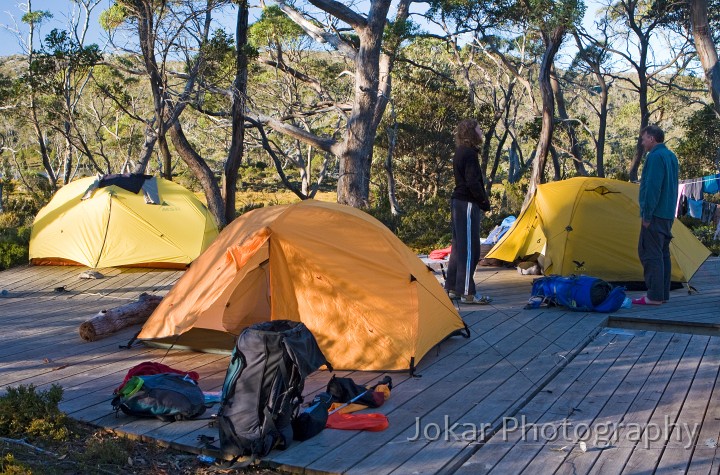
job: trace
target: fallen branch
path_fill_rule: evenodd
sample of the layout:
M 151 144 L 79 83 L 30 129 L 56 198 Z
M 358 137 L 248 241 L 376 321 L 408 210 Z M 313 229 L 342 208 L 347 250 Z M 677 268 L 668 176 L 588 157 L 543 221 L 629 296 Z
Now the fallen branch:
M 159 304 L 163 298 L 160 296 L 143 293 L 139 297 L 137 301 L 106 310 L 102 310 L 91 319 L 81 324 L 79 330 L 80 337 L 85 341 L 94 341 L 105 337 L 123 328 L 133 325 L 145 322 L 150 315 Z
M 0 437 L 0 441 L 7 443 L 19 445 L 26 447 L 38 452 L 53 456 L 54 457 L 59 457 L 59 455 L 53 452 L 48 451 L 36 446 L 29 443 L 23 439 L 13 439 L 4 437 Z

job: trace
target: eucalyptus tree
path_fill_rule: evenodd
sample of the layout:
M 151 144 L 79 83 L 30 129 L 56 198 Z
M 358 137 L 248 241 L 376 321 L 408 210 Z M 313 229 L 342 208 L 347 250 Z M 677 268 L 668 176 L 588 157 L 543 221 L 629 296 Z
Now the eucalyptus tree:
M 502 0 L 495 3 L 495 14 L 499 22 L 524 25 L 535 30 L 542 40 L 544 50 L 538 72 L 538 82 L 542 99 L 541 127 L 539 139 L 535 150 L 535 154 L 529 186 L 524 205 L 528 204 L 535 192 L 537 185 L 543 182 L 547 158 L 550 151 L 554 127 L 555 111 L 555 99 L 551 78 L 554 59 L 566 35 L 582 17 L 584 10 L 583 0 L 562 0 L 558 1 L 544 0 Z
M 613 64 L 611 56 L 608 50 L 608 44 L 607 35 L 601 31 L 599 35 L 589 35 L 581 28 L 576 28 L 573 34 L 578 51 L 569 69 L 581 76 L 577 86 L 584 88 L 586 93 L 578 94 L 581 98 L 595 114 L 598 118 L 598 124 L 597 131 L 587 130 L 594 143 L 595 153 L 595 164 L 597 176 L 605 178 L 605 146 L 607 133 L 609 92 L 614 80 L 612 74 Z M 586 80 L 587 76 L 591 77 L 590 81 Z
M 563 90 L 565 86 L 560 84 L 562 80 L 564 82 L 562 75 L 558 73 L 557 68 L 551 67 L 551 85 L 554 95 L 556 103 L 558 120 L 568 139 L 568 152 L 572 158 L 572 162 L 575 169 L 576 174 L 580 176 L 586 176 L 588 173 L 583 162 L 583 157 L 581 144 L 575 126 L 580 124 L 580 119 L 569 116 L 566 105 L 565 96 Z M 558 140 L 554 140 L 555 148 L 558 144 Z
M 33 10 L 32 1 L 28 0 L 25 5 L 26 9 L 20 21 L 27 25 L 26 37 L 17 26 L 14 31 L 17 35 L 26 60 L 26 73 L 19 78 L 21 83 L 25 85 L 27 93 L 18 97 L 17 104 L 17 109 L 27 109 L 28 113 L 27 119 L 32 127 L 39 154 L 51 187 L 55 188 L 58 179 L 49 148 L 47 138 L 41 120 L 42 109 L 38 103 L 40 94 L 37 83 L 29 72 L 31 69 L 30 65 L 34 62 L 35 56 L 34 44 L 36 40 L 37 31 L 41 24 L 50 19 L 52 15 L 49 11 Z
M 369 203 L 370 177 L 374 143 L 378 126 L 384 114 L 391 92 L 391 75 L 397 50 L 408 31 L 407 20 L 412 0 L 400 0 L 395 12 L 395 20 L 389 21 L 391 0 L 372 0 L 358 4 L 327 0 L 310 0 L 292 4 L 283 0 L 274 1 L 285 14 L 295 22 L 316 42 L 327 46 L 347 58 L 352 66 L 353 88 L 352 105 L 340 138 L 320 136 L 274 118 L 257 116 L 259 120 L 275 130 L 330 153 L 339 158 L 339 173 L 337 189 L 338 202 L 356 207 L 367 207 Z M 389 38 L 383 35 L 389 30 Z M 360 7 L 366 7 L 361 13 Z
M 619 73 L 614 76 L 619 87 L 625 87 L 637 94 L 639 109 L 639 125 L 637 129 L 635 153 L 628 167 L 628 173 L 631 180 L 635 181 L 638 177 L 638 171 L 644 152 L 638 132 L 648 125 L 655 107 L 664 96 L 673 90 L 674 83 L 685 73 L 693 58 L 693 52 L 689 41 L 673 33 L 668 27 L 670 20 L 668 16 L 671 7 L 669 2 L 650 0 L 610 0 L 606 5 L 597 21 L 600 29 L 607 31 L 609 52 L 618 57 L 630 68 L 632 74 Z
M 534 97 L 533 79 L 536 48 L 528 34 L 529 30 L 512 25 L 507 29 L 498 24 L 494 3 L 474 0 L 458 2 L 454 1 L 438 0 L 431 2 L 431 7 L 425 15 L 427 21 L 434 23 L 442 30 L 455 64 L 455 77 L 460 77 L 468 91 L 468 100 L 476 113 L 485 133 L 485 139 L 481 154 L 481 168 L 486 175 L 486 184 L 488 192 L 493 184 L 507 140 L 512 139 L 513 147 L 517 144 L 515 126 L 519 106 L 526 103 L 529 115 L 539 115 L 538 105 Z
M 136 173 L 144 171 L 157 142 L 164 160 L 163 170 L 166 176 L 170 174 L 170 152 L 164 137 L 169 135 L 176 151 L 200 183 L 207 199 L 208 207 L 220 227 L 224 226 L 235 217 L 235 192 L 244 132 L 244 85 L 246 81 L 247 50 L 244 43 L 247 33 L 248 3 L 239 1 L 236 34 L 241 44 L 236 49 L 236 67 L 232 82 L 225 90 L 231 98 L 230 114 L 233 124 L 232 139 L 228 157 L 223 168 L 223 190 L 218 183 L 209 162 L 186 136 L 180 117 L 190 103 L 197 102 L 197 82 L 206 64 L 207 47 L 210 43 L 213 24 L 212 13 L 230 4 L 229 0 L 115 0 L 114 5 L 105 12 L 102 19 L 114 45 L 123 52 L 140 55 L 142 72 L 149 82 L 154 115 L 145 118 L 145 142 L 135 169 Z M 172 68 L 173 61 L 182 61 L 185 70 L 175 72 Z M 130 73 L 138 73 L 136 65 L 132 64 L 125 70 Z M 121 35 L 122 31 L 129 33 L 123 44 Z
M 352 108 L 347 99 L 352 92 L 342 77 L 349 65 L 343 58 L 318 50 L 314 43 L 297 24 L 289 18 L 276 6 L 269 6 L 264 9 L 259 19 L 251 25 L 249 32 L 249 43 L 256 51 L 253 80 L 251 86 L 252 109 L 269 117 L 280 118 L 285 125 L 301 129 L 310 134 L 335 136 L 341 134 L 347 113 Z M 262 122 L 254 125 L 258 130 L 261 146 L 268 153 L 284 185 L 302 199 L 313 198 L 330 171 L 331 154 L 297 138 L 270 130 L 266 134 Z M 286 174 L 285 169 L 289 162 L 299 173 L 299 185 Z
M 103 56 L 96 44 L 84 45 L 90 12 L 102 0 L 81 0 L 87 8 L 84 24 L 78 34 L 77 22 L 70 31 L 54 29 L 45 37 L 39 50 L 35 52 L 29 66 L 28 78 L 33 84 L 33 89 L 42 94 L 43 107 L 46 118 L 46 126 L 56 131 L 64 140 L 64 149 L 61 154 L 62 178 L 64 183 L 69 183 L 75 164 L 74 156 L 78 155 L 77 166 L 83 157 L 98 173 L 110 173 L 111 169 L 110 161 L 104 156 L 104 163 L 100 164 L 90 142 L 95 134 L 88 134 L 86 127 L 92 124 L 91 118 L 83 115 L 81 100 L 88 101 L 92 100 L 88 91 L 94 67 L 102 60 Z
M 87 91 L 93 68 L 102 57 L 98 45 L 86 43 L 92 13 L 102 0 L 72 0 L 68 6 L 66 29 L 54 29 L 41 39 L 40 27 L 54 16 L 48 11 L 34 10 L 32 0 L 22 3 L 23 13 L 19 23 L 3 26 L 17 36 L 24 58 L 25 66 L 16 79 L 18 87 L 14 100 L 16 110 L 27 111 L 27 114 L 18 114 L 19 121 L 29 125 L 33 131 L 34 141 L 51 188 L 54 189 L 58 181 L 68 182 L 72 176 L 73 170 L 84 158 L 97 171 L 107 170 L 104 164 L 99 164 L 82 131 L 81 102 L 89 95 Z
M 452 77 L 453 66 L 443 41 L 429 38 L 415 38 L 403 51 L 394 72 L 394 84 L 391 114 L 387 115 L 382 124 L 389 133 L 378 136 L 378 149 L 392 149 L 394 174 L 399 200 L 408 204 L 405 208 L 429 202 L 436 198 L 447 198 L 452 177 L 452 155 L 454 150 L 453 129 L 460 120 L 475 113 L 474 106 L 468 102 L 468 90 L 461 84 L 457 84 Z
M 690 8 L 690 22 L 695 48 L 705 73 L 705 80 L 712 98 L 715 113 L 720 120 L 720 63 L 718 62 L 717 43 L 720 39 L 720 31 L 713 32 L 709 18 L 708 0 L 688 0 Z M 720 15 L 718 2 L 714 2 L 713 12 L 716 16 Z M 715 18 L 717 24 L 719 18 Z

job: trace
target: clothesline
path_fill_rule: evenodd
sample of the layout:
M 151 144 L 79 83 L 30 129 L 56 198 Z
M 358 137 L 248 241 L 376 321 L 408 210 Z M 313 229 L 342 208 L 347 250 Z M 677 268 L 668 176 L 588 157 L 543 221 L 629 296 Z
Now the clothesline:
M 704 183 L 706 181 L 710 181 L 710 177 L 717 180 L 720 179 L 719 175 L 709 175 L 707 180 L 705 180 L 705 177 L 695 179 L 683 180 L 679 181 L 679 185 L 688 184 L 700 183 Z

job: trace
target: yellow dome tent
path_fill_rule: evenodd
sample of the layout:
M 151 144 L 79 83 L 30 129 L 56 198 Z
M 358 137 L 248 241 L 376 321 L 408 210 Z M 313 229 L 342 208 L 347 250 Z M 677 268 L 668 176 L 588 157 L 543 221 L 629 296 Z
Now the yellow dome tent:
M 432 272 L 383 224 L 360 210 L 337 204 L 308 200 L 296 204 L 273 206 L 254 210 L 243 215 L 222 231 L 216 240 L 194 263 L 164 298 L 138 335 L 138 339 L 206 351 L 231 349 L 236 335 L 255 322 L 279 319 L 301 321 L 311 330 L 324 354 L 336 369 L 372 370 L 411 370 L 431 348 L 446 337 L 464 329 L 464 323 Z
M 571 179 L 539 185 L 535 196 L 510 229 L 488 253 L 485 257 L 511 262 L 537 254 L 545 275 L 587 275 L 613 282 L 644 282 L 642 267 L 638 257 L 637 248 L 640 228 L 639 185 L 611 179 L 592 177 L 576 177 Z M 673 282 L 688 282 L 700 266 L 710 255 L 709 251 L 680 221 L 675 220 L 672 231 L 674 237 L 671 242 L 672 278 Z
M 164 179 L 147 177 L 145 181 L 158 204 L 148 204 L 143 190 L 136 193 L 117 185 L 97 187 L 103 181 L 92 176 L 74 181 L 62 187 L 34 219 L 28 255 L 32 263 L 54 265 L 83 265 L 91 268 L 125 266 L 184 268 L 191 262 L 211 243 L 218 233 L 217 227 L 208 210 L 194 194 L 179 185 Z

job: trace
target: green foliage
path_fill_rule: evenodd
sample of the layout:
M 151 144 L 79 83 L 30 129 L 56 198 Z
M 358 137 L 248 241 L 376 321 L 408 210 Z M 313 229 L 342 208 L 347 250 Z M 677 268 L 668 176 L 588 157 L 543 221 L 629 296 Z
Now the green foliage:
M 14 196 L 9 196 L 4 204 L 5 211 L 0 214 L 0 270 L 27 263 L 28 259 L 28 249 L 31 230 L 30 224 L 37 211 L 37 207 L 32 200 Z M 9 195 L 12 190 L 12 186 L 4 187 Z
M 257 48 L 266 47 L 276 43 L 292 42 L 304 36 L 304 31 L 294 22 L 287 17 L 278 6 L 275 5 L 264 8 L 259 20 L 249 27 L 248 43 Z
M 61 96 L 70 92 L 65 90 L 66 74 L 86 73 L 89 68 L 102 61 L 103 57 L 98 45 L 81 46 L 70 33 L 63 30 L 54 29 L 45 37 L 41 50 L 35 53 L 29 69 L 29 74 L 24 77 L 25 81 L 36 87 L 44 87 L 47 92 Z
M 123 24 L 130 16 L 130 12 L 124 5 L 116 3 L 101 13 L 99 18 L 99 22 L 102 28 L 109 32 L 114 30 Z
M 715 240 L 714 235 L 716 228 L 713 224 L 703 224 L 699 219 L 693 218 L 687 215 L 680 218 L 681 222 L 686 225 L 702 244 L 708 248 L 714 256 L 720 256 L 720 240 Z
M 41 24 L 46 20 L 53 18 L 53 14 L 48 11 L 43 11 L 39 10 L 25 13 L 21 18 L 22 23 L 37 25 L 36 26 Z
M 0 396 L 0 433 L 11 438 L 41 438 L 60 441 L 67 440 L 70 434 L 68 425 L 70 421 L 65 414 L 60 411 L 58 405 L 63 396 L 63 389 L 55 383 L 48 391 L 36 391 L 35 385 L 28 386 L 6 387 L 6 394 Z
M 17 461 L 16 460 L 12 453 L 6 453 L 0 460 L 0 473 L 3 475 L 32 475 L 32 470 Z
M 408 202 L 404 208 L 402 216 L 391 216 L 387 200 L 376 200 L 377 206 L 367 211 L 386 225 L 409 247 L 415 252 L 428 254 L 433 249 L 448 247 L 452 234 L 450 222 L 450 203 L 447 197 L 434 197 L 423 203 L 417 202 Z
M 132 442 L 126 439 L 109 438 L 111 439 L 90 439 L 87 443 L 83 451 L 79 456 L 79 460 L 89 465 L 93 465 L 99 467 L 109 465 L 122 466 L 126 464 L 128 459 L 132 452 Z
M 687 178 L 709 175 L 717 172 L 720 167 L 720 122 L 711 106 L 707 105 L 693 114 L 684 122 L 685 133 L 676 149 L 681 164 L 680 171 L 682 177 Z

